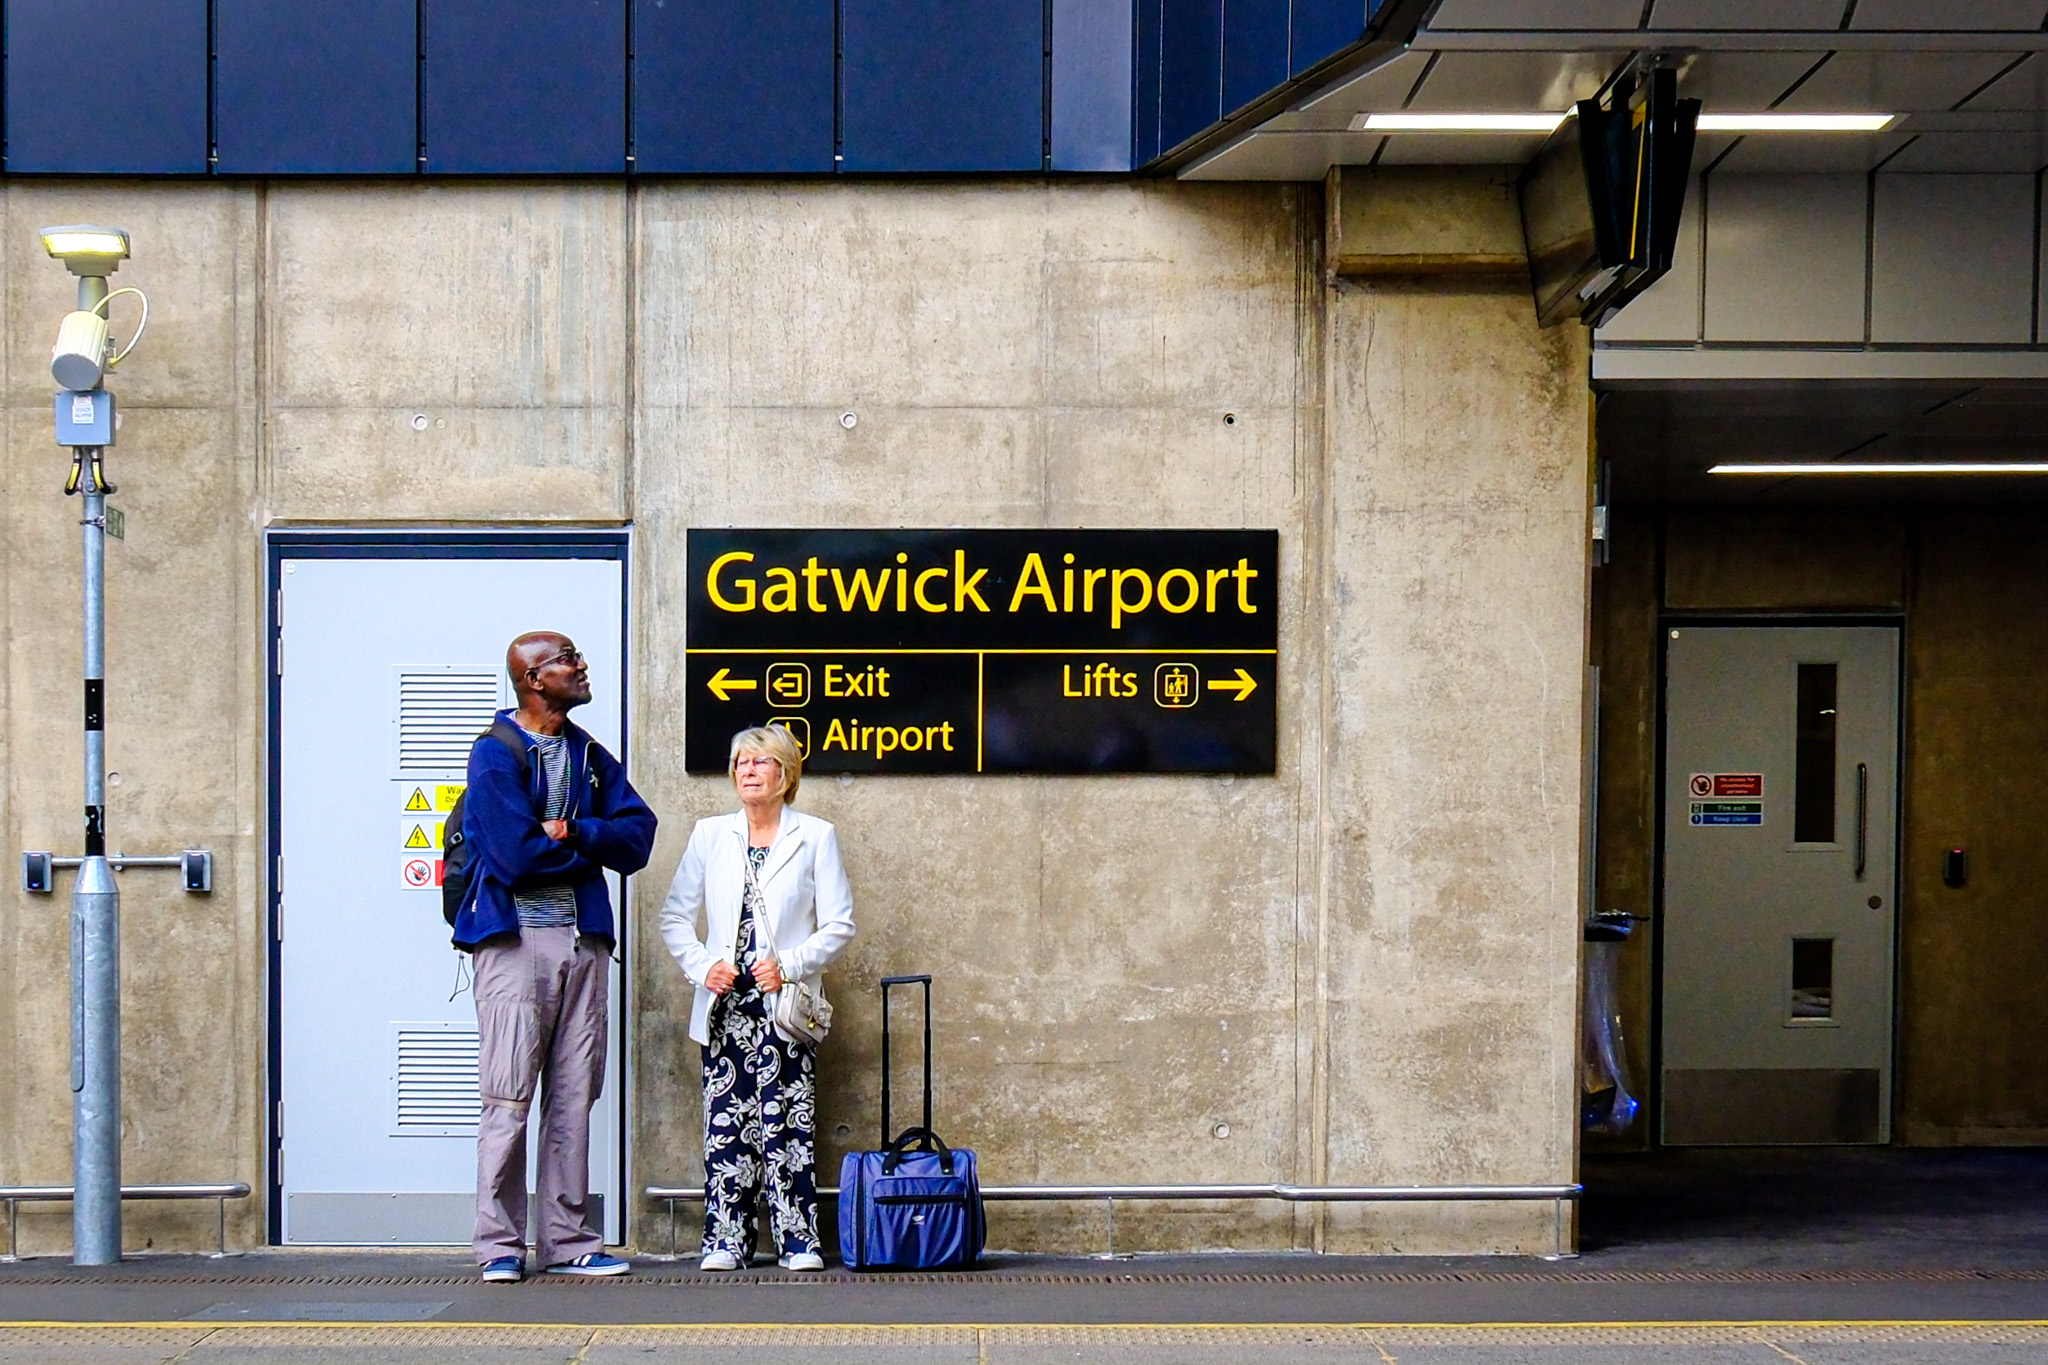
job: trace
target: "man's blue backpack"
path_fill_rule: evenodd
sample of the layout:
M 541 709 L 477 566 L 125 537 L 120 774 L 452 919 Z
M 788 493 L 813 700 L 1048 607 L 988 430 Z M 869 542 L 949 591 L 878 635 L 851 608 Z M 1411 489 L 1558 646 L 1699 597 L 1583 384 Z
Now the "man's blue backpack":
M 839 1234 L 841 1259 L 850 1269 L 917 1270 L 973 1268 L 986 1242 L 986 1225 L 974 1151 L 948 1147 L 932 1129 L 930 975 L 884 978 L 883 982 L 882 1097 L 883 1149 L 847 1154 L 842 1164 L 839 1186 Z M 889 991 L 892 986 L 915 984 L 924 988 L 924 1122 L 889 1140 L 890 1050 Z

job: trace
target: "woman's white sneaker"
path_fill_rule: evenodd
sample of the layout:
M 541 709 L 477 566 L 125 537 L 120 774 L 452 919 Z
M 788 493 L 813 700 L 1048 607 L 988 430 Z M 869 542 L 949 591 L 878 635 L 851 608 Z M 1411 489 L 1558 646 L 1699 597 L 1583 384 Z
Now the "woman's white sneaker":
M 814 1253 L 804 1252 L 785 1255 L 779 1258 L 778 1265 L 787 1270 L 802 1272 L 812 1272 L 821 1271 L 824 1267 L 823 1257 Z
M 738 1270 L 740 1263 L 738 1258 L 732 1251 L 719 1249 L 708 1252 L 701 1259 L 699 1269 L 705 1272 L 728 1272 Z

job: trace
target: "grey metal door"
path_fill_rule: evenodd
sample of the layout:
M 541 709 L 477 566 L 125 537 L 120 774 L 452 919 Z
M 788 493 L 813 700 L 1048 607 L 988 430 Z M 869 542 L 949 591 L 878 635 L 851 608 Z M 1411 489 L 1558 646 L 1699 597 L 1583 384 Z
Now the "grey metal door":
M 276 1166 L 283 1242 L 295 1244 L 465 1244 L 474 1226 L 477 1036 L 466 959 L 450 947 L 438 891 L 443 820 L 465 782 L 469 744 L 511 696 L 502 662 L 507 642 L 526 629 L 565 631 L 587 656 L 596 699 L 576 721 L 618 753 L 624 716 L 624 586 L 621 560 L 507 554 L 488 558 L 281 556 L 278 598 L 278 810 Z M 621 980 L 613 971 L 613 1020 L 604 1096 L 592 1114 L 591 1175 L 608 1242 L 621 1239 Z
M 1661 1132 L 1668 1144 L 1880 1143 L 1889 1140 L 1892 1050 L 1899 635 L 1894 627 L 1679 627 L 1667 631 L 1661 1042 Z

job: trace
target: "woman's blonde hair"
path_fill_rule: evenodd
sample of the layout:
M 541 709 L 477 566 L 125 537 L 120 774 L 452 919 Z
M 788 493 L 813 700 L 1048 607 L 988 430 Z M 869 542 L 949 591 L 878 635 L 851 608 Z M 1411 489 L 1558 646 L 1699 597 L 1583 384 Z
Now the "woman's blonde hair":
M 742 755 L 764 755 L 778 761 L 785 783 L 781 796 L 786 805 L 794 802 L 800 782 L 802 763 L 801 749 L 788 728 L 778 725 L 751 727 L 736 733 L 731 742 L 728 764 L 728 776 L 736 782 L 736 763 Z

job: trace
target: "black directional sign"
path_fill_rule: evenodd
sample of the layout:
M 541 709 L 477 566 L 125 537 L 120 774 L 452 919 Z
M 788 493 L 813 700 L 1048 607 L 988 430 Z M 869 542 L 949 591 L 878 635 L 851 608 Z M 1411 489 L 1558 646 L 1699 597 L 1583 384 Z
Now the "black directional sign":
M 723 772 L 732 733 L 767 721 L 788 725 L 804 747 L 806 771 L 818 773 L 1272 773 L 1276 744 L 1278 537 L 1272 530 L 700 530 L 688 532 L 686 765 L 693 772 Z

